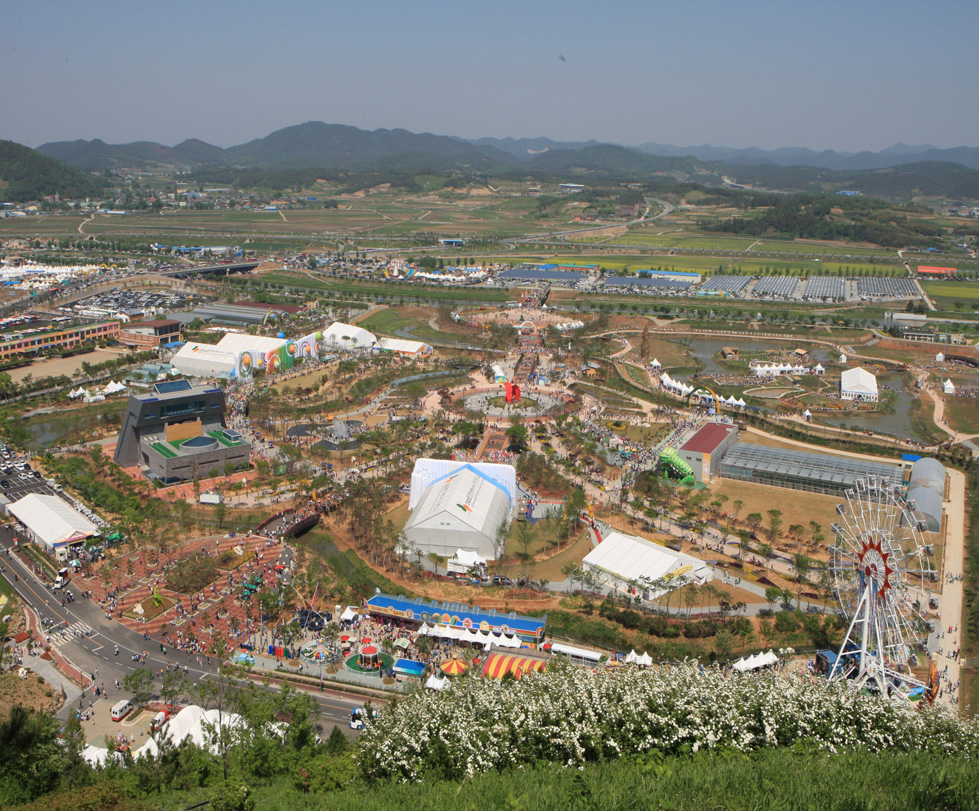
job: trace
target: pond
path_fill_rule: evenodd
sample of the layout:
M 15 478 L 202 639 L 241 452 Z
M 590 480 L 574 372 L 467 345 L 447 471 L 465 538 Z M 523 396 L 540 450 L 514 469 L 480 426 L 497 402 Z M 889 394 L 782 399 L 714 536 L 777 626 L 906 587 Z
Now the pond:
M 916 394 L 905 387 L 904 377 L 900 374 L 878 375 L 878 385 L 880 389 L 888 388 L 897 392 L 891 413 L 879 412 L 862 413 L 822 414 L 815 415 L 817 421 L 839 427 L 850 427 L 882 433 L 905 439 L 919 439 L 913 429 L 912 417 L 915 408 Z
M 118 414 L 102 411 L 94 412 L 85 408 L 74 411 L 60 412 L 34 417 L 22 423 L 23 427 L 31 434 L 31 439 L 26 443 L 28 448 L 33 451 L 43 450 L 60 443 L 68 436 L 79 431 L 92 431 L 98 427 L 117 430 L 119 425 Z M 125 405 L 122 401 L 116 410 L 121 412 Z
M 838 355 L 827 347 L 810 344 L 791 338 L 767 341 L 757 340 L 746 340 L 731 336 L 723 338 L 692 337 L 683 339 L 681 343 L 690 347 L 693 354 L 705 365 L 704 372 L 710 374 L 722 374 L 729 371 L 722 366 L 715 357 L 724 346 L 733 346 L 743 353 L 762 352 L 803 348 L 808 350 L 816 362 L 823 363 L 838 359 Z

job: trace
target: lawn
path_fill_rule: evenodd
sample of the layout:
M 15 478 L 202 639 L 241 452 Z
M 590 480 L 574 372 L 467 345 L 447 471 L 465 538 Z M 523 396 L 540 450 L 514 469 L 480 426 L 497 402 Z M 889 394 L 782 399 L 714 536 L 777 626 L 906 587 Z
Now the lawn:
M 974 282 L 956 281 L 930 281 L 921 283 L 924 290 L 930 296 L 937 306 L 945 310 L 954 310 L 957 302 L 967 312 L 979 305 L 979 281 Z

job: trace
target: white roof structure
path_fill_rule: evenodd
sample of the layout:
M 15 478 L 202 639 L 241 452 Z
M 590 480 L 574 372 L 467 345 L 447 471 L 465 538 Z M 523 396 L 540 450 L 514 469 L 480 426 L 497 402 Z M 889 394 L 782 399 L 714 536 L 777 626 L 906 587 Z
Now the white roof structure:
M 409 501 L 409 510 L 414 510 L 426 489 L 435 482 L 464 467 L 468 466 L 498 483 L 506 492 L 511 502 L 515 504 L 517 499 L 516 471 L 512 465 L 493 463 L 468 463 L 459 461 L 421 458 L 416 460 L 412 474 Z
M 657 360 L 659 359 L 654 358 L 651 364 L 652 367 L 657 368 L 661 368 L 661 363 Z
M 324 350 L 335 350 L 350 351 L 358 349 L 369 349 L 378 341 L 375 335 L 360 327 L 339 322 L 335 322 L 323 332 L 322 342 Z
M 842 399 L 856 399 L 874 401 L 878 400 L 878 390 L 876 377 L 871 372 L 859 367 L 842 371 L 840 383 L 840 395 Z
M 38 543 L 48 547 L 49 551 L 83 541 L 88 538 L 99 534 L 99 529 L 94 523 L 71 507 L 62 499 L 56 496 L 32 493 L 8 505 L 7 509 L 30 533 Z
M 487 565 L 487 560 L 471 550 L 457 549 L 454 557 L 448 563 L 455 564 L 469 568 L 473 568 Z
M 446 557 L 460 550 L 474 552 L 486 559 L 497 559 L 496 537 L 499 527 L 510 519 L 512 502 L 503 486 L 471 465 L 464 466 L 429 485 L 422 495 L 404 529 L 404 534 L 410 546 L 424 554 L 434 553 Z
M 112 381 L 104 388 L 102 393 L 107 395 L 121 392 L 126 391 L 126 387 L 124 384 Z
M 946 379 L 943 384 L 943 390 L 945 394 L 954 394 L 956 390 L 953 381 Z
M 432 353 L 432 347 L 422 342 L 402 339 L 384 337 L 377 342 L 374 348 L 379 351 L 388 351 L 412 357 L 428 355 Z
M 215 377 L 219 375 L 234 375 L 237 369 L 237 356 L 232 352 L 225 350 L 217 349 L 214 345 L 188 342 L 174 356 L 170 362 L 178 371 L 189 377 Z
M 614 586 L 625 588 L 636 582 L 651 582 L 682 577 L 701 585 L 713 579 L 712 570 L 704 561 L 641 538 L 613 531 L 604 538 L 601 543 L 583 559 L 584 569 L 596 569 L 611 576 Z
M 605 654 L 592 650 L 566 644 L 562 643 L 552 643 L 551 650 L 552 653 L 560 653 L 571 657 L 585 660 L 597 663 Z
M 766 653 L 760 653 L 749 656 L 747 659 L 741 658 L 732 665 L 733 669 L 743 673 L 759 669 L 763 667 L 774 665 L 778 662 L 778 656 L 771 650 Z
M 940 352 L 936 354 L 935 359 L 936 362 L 940 363 L 944 362 L 944 354 Z
M 219 350 L 233 353 L 237 355 L 246 352 L 262 355 L 279 349 L 289 343 L 287 339 L 251 335 L 244 333 L 228 333 L 214 346 Z
M 842 365 L 847 363 L 847 357 L 846 355 L 841 353 L 839 357 L 839 361 Z

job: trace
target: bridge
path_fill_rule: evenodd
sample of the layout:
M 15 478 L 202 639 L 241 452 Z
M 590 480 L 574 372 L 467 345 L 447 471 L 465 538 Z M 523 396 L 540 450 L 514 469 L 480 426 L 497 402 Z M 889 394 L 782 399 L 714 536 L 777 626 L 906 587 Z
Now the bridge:
M 200 275 L 226 275 L 232 273 L 249 272 L 255 270 L 259 265 L 259 261 L 245 261 L 223 264 L 200 266 L 186 266 L 176 267 L 165 270 L 157 271 L 158 275 L 179 278 L 194 277 Z

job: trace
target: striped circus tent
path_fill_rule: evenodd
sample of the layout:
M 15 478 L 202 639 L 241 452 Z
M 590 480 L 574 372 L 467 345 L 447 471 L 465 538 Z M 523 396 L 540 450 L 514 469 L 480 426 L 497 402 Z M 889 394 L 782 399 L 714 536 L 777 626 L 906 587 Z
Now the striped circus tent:
M 530 671 L 543 671 L 547 664 L 546 660 L 517 655 L 496 653 L 488 656 L 483 668 L 481 675 L 485 678 L 501 679 L 510 672 L 518 678 Z

